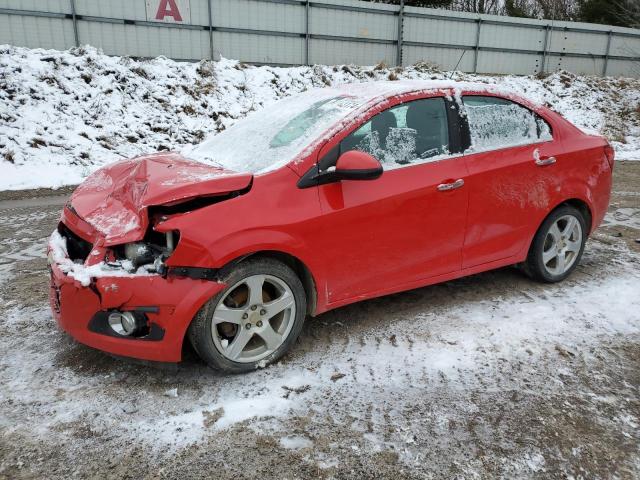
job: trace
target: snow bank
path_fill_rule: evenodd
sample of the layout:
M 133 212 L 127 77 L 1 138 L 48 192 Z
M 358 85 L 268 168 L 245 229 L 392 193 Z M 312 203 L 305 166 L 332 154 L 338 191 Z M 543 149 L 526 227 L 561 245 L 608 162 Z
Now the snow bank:
M 425 64 L 404 68 L 336 66 L 292 67 L 255 67 L 225 59 L 218 62 L 180 63 L 161 57 L 146 61 L 138 61 L 123 57 L 110 57 L 89 46 L 60 51 L 5 46 L 0 47 L 0 190 L 60 186 L 78 183 L 99 167 L 122 158 L 162 150 L 180 149 L 186 145 L 199 143 L 210 133 L 223 131 L 245 115 L 281 98 L 317 87 L 375 80 L 404 79 L 441 80 L 450 76 Z M 581 128 L 606 134 L 613 142 L 619 159 L 640 159 L 640 80 L 586 77 L 560 72 L 544 78 L 507 76 L 483 76 L 454 72 L 451 80 L 497 84 L 500 88 L 512 90 L 538 103 L 547 103 Z

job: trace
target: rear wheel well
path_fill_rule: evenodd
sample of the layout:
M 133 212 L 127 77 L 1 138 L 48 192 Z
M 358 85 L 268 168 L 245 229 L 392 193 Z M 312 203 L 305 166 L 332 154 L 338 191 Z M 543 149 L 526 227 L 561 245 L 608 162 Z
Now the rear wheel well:
M 231 262 L 226 265 L 231 266 L 248 259 L 263 258 L 271 258 L 287 265 L 297 274 L 303 284 L 307 300 L 307 314 L 314 316 L 316 311 L 317 297 L 316 285 L 311 272 L 305 264 L 296 257 L 286 253 L 278 251 L 259 251 L 247 255 Z M 228 268 L 226 266 L 222 268 Z
M 591 211 L 587 203 L 582 200 L 573 198 L 565 201 L 561 204 L 557 206 L 554 210 L 563 205 L 567 205 L 571 206 L 575 208 L 581 212 L 585 220 L 587 227 L 587 237 L 591 231 L 592 225 L 592 216 Z

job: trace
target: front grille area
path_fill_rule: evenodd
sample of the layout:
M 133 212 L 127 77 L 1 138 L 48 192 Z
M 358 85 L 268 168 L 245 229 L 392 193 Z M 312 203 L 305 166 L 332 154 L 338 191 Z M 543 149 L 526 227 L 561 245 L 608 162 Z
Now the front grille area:
M 70 230 L 67 226 L 60 222 L 58 229 L 59 233 L 66 239 L 67 245 L 67 251 L 71 260 L 84 262 L 88 257 L 93 247 L 91 243 L 81 238 Z

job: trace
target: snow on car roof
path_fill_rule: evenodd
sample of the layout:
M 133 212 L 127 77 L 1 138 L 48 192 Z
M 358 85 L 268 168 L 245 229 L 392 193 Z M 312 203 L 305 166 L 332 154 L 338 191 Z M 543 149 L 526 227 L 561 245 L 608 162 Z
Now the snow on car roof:
M 444 80 L 400 80 L 398 81 L 378 81 L 372 82 L 343 84 L 338 86 L 325 88 L 319 90 L 331 90 L 339 93 L 351 95 L 363 98 L 374 98 L 380 96 L 386 96 L 399 95 L 412 92 L 419 91 L 450 90 L 479 90 L 486 91 L 493 88 L 493 86 L 481 83 L 463 82 Z
M 510 89 L 494 84 L 475 82 L 464 82 L 449 80 L 401 80 L 397 81 L 376 81 L 372 82 L 343 84 L 338 86 L 319 89 L 316 90 L 336 92 L 334 93 L 352 96 L 365 100 L 373 100 L 380 97 L 389 97 L 416 92 L 441 91 L 453 90 L 456 96 L 464 92 L 484 92 L 511 98 L 521 98 L 516 92 Z

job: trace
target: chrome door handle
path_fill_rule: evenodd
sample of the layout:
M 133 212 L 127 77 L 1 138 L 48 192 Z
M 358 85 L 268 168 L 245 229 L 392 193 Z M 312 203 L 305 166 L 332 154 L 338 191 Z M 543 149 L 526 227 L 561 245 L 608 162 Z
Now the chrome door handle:
M 543 158 L 537 158 L 535 161 L 536 165 L 540 166 L 544 166 L 551 165 L 556 163 L 556 158 L 552 156 L 553 157 Z
M 439 192 L 440 191 L 448 191 L 460 188 L 464 185 L 464 181 L 463 179 L 459 179 L 451 183 L 447 183 L 439 184 L 437 188 Z

